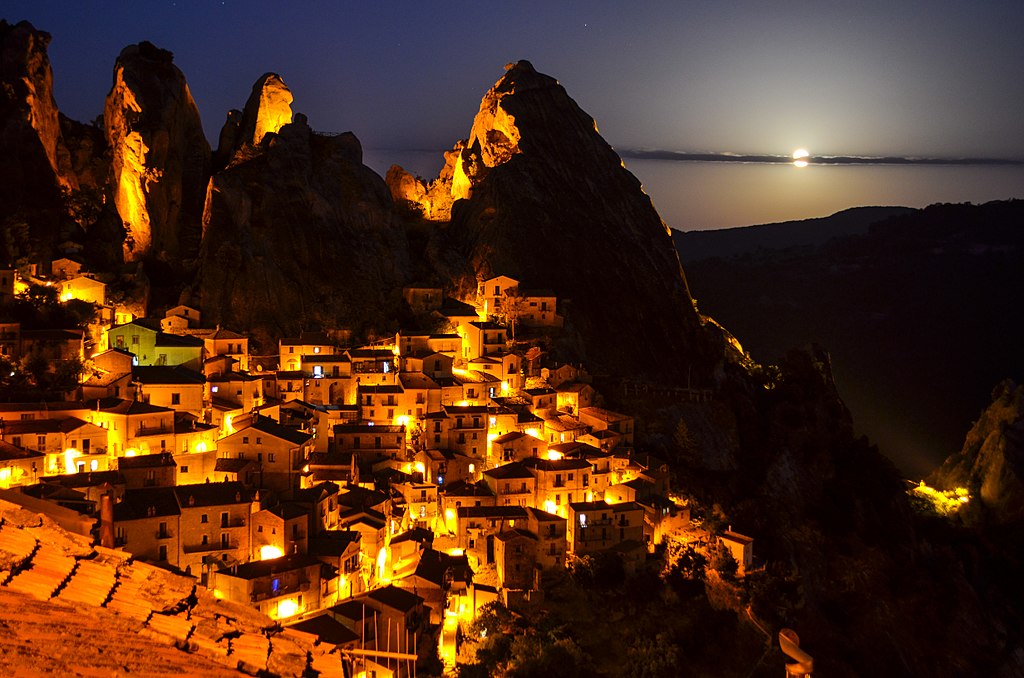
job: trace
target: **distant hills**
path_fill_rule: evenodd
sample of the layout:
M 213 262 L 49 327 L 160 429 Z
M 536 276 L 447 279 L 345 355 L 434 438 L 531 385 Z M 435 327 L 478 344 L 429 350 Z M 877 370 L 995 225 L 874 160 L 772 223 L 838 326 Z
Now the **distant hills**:
M 887 218 L 916 211 L 906 207 L 873 207 L 852 208 L 824 217 L 751 226 L 712 230 L 684 231 L 673 231 L 673 237 L 684 265 L 690 262 L 715 257 L 731 257 L 755 252 L 761 249 L 782 249 L 798 246 L 821 245 L 835 237 L 866 233 L 872 224 Z
M 699 233 L 673 233 L 692 291 L 703 313 L 710 314 L 737 336 L 756 360 L 774 363 L 790 348 L 816 341 L 830 351 L 839 391 L 854 415 L 855 424 L 911 477 L 922 477 L 961 447 L 966 432 L 988 402 L 991 389 L 1005 377 L 1020 380 L 1024 367 L 1024 327 L 1019 310 L 1024 299 L 1023 200 L 977 204 L 937 204 L 919 211 L 902 208 L 857 208 L 819 219 Z

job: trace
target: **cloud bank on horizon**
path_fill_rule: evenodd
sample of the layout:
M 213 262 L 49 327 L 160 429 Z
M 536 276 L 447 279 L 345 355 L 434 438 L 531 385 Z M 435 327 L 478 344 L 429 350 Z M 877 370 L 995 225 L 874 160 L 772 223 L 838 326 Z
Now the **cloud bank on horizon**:
M 809 155 L 803 158 L 809 165 L 947 165 L 970 166 L 983 165 L 1006 166 L 1024 166 L 1024 159 L 973 157 L 960 158 L 954 157 L 907 157 L 895 156 Z M 742 154 L 727 152 L 686 152 L 665 150 L 627 149 L 616 149 L 620 156 L 625 158 L 649 160 L 664 160 L 682 162 L 722 162 L 776 164 L 793 164 L 794 158 L 790 155 L 762 154 Z

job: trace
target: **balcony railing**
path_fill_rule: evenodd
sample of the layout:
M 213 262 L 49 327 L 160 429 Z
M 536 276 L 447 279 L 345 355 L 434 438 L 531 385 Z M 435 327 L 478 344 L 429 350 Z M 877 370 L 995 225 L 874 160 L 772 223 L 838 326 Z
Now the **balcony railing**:
M 500 494 L 507 495 L 533 494 L 533 489 L 528 487 L 524 487 L 514 488 L 509 487 L 501 491 Z
M 297 592 L 307 592 L 310 588 L 310 582 L 304 579 L 299 581 L 288 584 L 282 584 L 278 586 L 277 590 L 269 589 L 263 589 L 251 592 L 251 601 L 256 602 Z
M 218 540 L 212 541 L 206 544 L 200 544 L 184 545 L 182 548 L 183 552 L 188 554 L 195 553 L 227 550 L 231 550 L 239 548 L 239 544 L 237 540 L 230 540 L 226 546 Z

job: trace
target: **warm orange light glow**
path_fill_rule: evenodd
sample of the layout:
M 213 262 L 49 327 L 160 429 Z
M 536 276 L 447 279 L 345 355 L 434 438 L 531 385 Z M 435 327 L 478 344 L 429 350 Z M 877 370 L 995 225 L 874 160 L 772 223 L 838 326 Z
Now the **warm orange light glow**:
M 387 548 L 383 548 L 378 552 L 377 563 L 377 576 L 379 581 L 383 584 L 389 583 L 391 579 L 387 570 L 388 570 L 389 553 Z
M 75 473 L 77 469 L 77 464 L 75 460 L 82 455 L 79 451 L 73 448 L 69 448 L 64 451 L 65 471 L 69 474 Z
M 547 455 L 547 459 L 552 461 L 559 460 L 563 458 L 563 454 L 557 451 L 553 450 L 548 450 Z
M 197 444 L 195 449 L 197 453 L 202 453 L 207 451 L 208 447 L 206 441 L 201 441 Z
M 937 514 L 944 516 L 949 516 L 957 512 L 962 507 L 969 502 L 971 498 L 967 488 L 959 487 L 952 490 L 938 490 L 929 486 L 922 480 L 918 485 L 909 490 L 910 494 L 929 502 Z
M 537 428 L 529 428 L 525 430 L 526 434 L 536 438 L 540 438 L 540 430 Z
M 260 550 L 260 560 L 265 560 L 274 559 L 282 557 L 284 553 L 282 549 L 273 545 L 263 545 Z
M 278 619 L 294 616 L 300 612 L 300 608 L 296 600 L 290 598 L 280 601 L 278 604 L 276 612 L 272 617 Z
M 291 104 L 293 100 L 293 95 L 279 76 L 271 74 L 264 82 L 260 94 L 256 123 L 252 143 L 257 145 L 267 133 L 277 133 L 284 125 L 292 122 L 292 115 Z
M 7 467 L 0 469 L 0 488 L 6 489 L 19 480 L 24 474 L 24 470 L 17 468 Z
M 460 556 L 464 555 L 464 549 L 460 548 L 452 548 L 447 551 L 448 555 L 455 556 Z
M 421 474 L 425 474 L 425 467 L 423 461 L 417 461 L 414 465 L 415 471 Z

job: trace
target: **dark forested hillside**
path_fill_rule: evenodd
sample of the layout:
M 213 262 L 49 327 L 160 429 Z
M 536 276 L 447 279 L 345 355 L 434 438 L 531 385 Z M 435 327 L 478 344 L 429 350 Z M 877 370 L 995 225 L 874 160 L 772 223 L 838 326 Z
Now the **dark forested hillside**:
M 742 254 L 687 262 L 686 268 L 692 291 L 703 312 L 713 316 L 743 341 L 744 347 L 757 361 L 777 361 L 788 348 L 816 341 L 830 351 L 837 384 L 857 423 L 908 475 L 923 476 L 961 445 L 965 431 L 988 401 L 992 385 L 1006 377 L 1019 378 L 1024 368 L 1024 326 L 1019 311 L 1024 295 L 1024 269 L 1022 255 L 1024 201 L 979 204 L 939 204 L 877 222 L 864 234 L 833 239 L 824 244 L 767 249 L 751 228 L 751 246 Z

